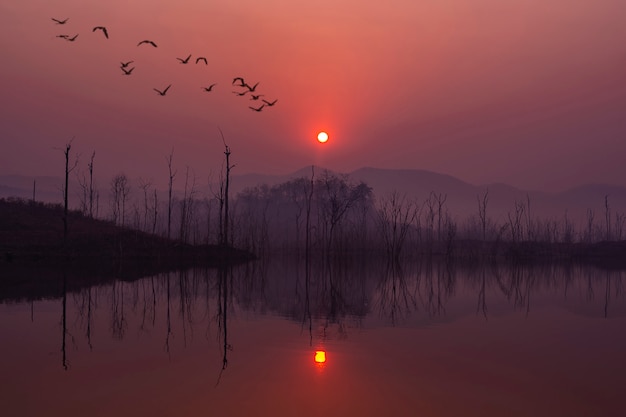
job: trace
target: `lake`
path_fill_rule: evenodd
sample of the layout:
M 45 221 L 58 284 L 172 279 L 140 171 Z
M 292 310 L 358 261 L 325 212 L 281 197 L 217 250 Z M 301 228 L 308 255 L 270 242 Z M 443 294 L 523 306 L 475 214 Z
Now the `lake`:
M 280 258 L 223 269 L 194 269 L 171 272 L 127 282 L 121 280 L 77 289 L 67 282 L 61 296 L 1 298 L 0 414 L 7 416 L 522 416 L 625 416 L 626 406 L 623 397 L 626 384 L 626 272 L 572 264 L 516 265 L 453 265 L 426 261 L 391 264 L 361 260 L 314 264 L 308 272 L 302 263 Z M 64 274 L 57 274 L 61 286 Z

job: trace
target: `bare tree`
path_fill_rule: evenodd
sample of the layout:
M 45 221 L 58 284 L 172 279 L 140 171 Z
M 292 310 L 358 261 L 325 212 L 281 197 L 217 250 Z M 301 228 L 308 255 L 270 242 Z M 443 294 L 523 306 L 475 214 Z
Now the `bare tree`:
M 489 191 L 487 188 L 485 192 L 481 197 L 477 196 L 479 216 L 482 234 L 482 240 L 485 241 L 486 239 L 487 217 L 487 208 Z
M 378 211 L 378 224 L 386 244 L 388 254 L 391 259 L 398 260 L 408 233 L 419 213 L 419 206 L 416 202 L 407 199 L 406 195 L 401 195 L 395 190 L 387 197 L 382 199 L 380 207 Z
M 230 158 L 231 152 L 229 147 L 226 143 L 222 130 L 218 127 L 225 149 L 224 153 L 225 155 L 225 166 L 226 174 L 224 186 L 223 206 L 224 210 L 223 217 L 223 226 L 222 241 L 220 242 L 223 246 L 227 246 L 229 242 L 229 191 L 230 171 L 235 165 L 230 166 Z
M 623 213 L 615 212 L 615 239 L 619 241 L 621 241 L 623 237 L 623 231 L 626 218 Z
M 168 211 L 167 234 L 167 238 L 170 239 L 171 237 L 171 221 L 172 199 L 172 195 L 173 181 L 175 177 L 177 171 L 173 171 L 172 165 L 173 155 L 174 151 L 172 147 L 172 151 L 166 159 L 168 164 L 169 173 L 168 192 Z
M 78 164 L 78 156 L 72 166 L 70 166 L 70 153 L 74 137 L 66 144 L 64 152 L 65 160 L 65 180 L 63 193 L 64 201 L 64 213 L 63 218 L 64 230 L 63 239 L 65 243 L 67 241 L 68 225 L 68 198 L 69 178 L 69 174 L 75 169 Z
M 443 207 L 447 199 L 447 194 L 443 195 L 440 193 L 436 195 L 437 208 L 438 222 L 438 241 L 442 241 L 442 237 Z
M 587 209 L 587 214 L 586 231 L 585 240 L 588 244 L 593 242 L 593 226 L 595 214 L 593 210 L 589 209 Z
M 180 203 L 181 218 L 180 229 L 180 233 L 179 237 L 182 242 L 187 242 L 189 237 L 189 230 L 191 227 L 193 205 L 193 201 L 196 191 L 196 178 L 194 173 L 193 176 L 191 186 L 189 183 L 189 167 L 187 166 L 186 170 L 184 191 L 183 198 Z
M 325 171 L 323 176 L 318 181 L 318 185 L 320 189 L 320 193 L 321 213 L 324 227 L 326 231 L 326 249 L 329 253 L 332 250 L 336 229 L 348 211 L 357 201 L 367 198 L 371 193 L 372 189 L 364 183 L 354 184 L 349 184 L 346 179 L 329 173 Z
M 158 205 L 157 192 L 156 187 L 153 191 L 153 208 L 152 229 L 152 234 L 156 234 L 156 230 L 158 215 Z
M 148 232 L 148 220 L 149 202 L 148 193 L 151 186 L 151 182 L 140 178 L 139 181 L 139 185 L 143 192 L 144 201 L 143 202 L 143 230 Z
M 88 164 L 89 178 L 89 217 L 94 218 L 94 213 L 93 211 L 94 207 L 94 196 L 95 198 L 94 192 L 93 175 L 93 171 L 95 155 L 95 151 L 93 151 L 90 161 Z
M 125 225 L 125 218 L 126 204 L 130 191 L 130 187 L 126 175 L 122 173 L 117 175 L 112 179 L 111 184 L 112 208 L 113 216 L 113 220 L 115 224 Z
M 606 233 L 605 240 L 610 241 L 611 239 L 611 214 L 608 195 L 605 195 L 605 213 Z
M 508 212 L 508 217 L 511 235 L 511 239 L 514 243 L 522 240 L 523 234 L 523 227 L 522 220 L 524 215 L 525 209 L 525 205 L 523 201 L 515 201 L 515 213 Z

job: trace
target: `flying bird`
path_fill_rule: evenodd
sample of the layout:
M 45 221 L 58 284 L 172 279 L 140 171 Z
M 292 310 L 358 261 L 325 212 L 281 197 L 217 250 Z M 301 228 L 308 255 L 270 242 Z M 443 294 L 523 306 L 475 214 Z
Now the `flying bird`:
M 254 92 L 259 83 L 258 81 L 254 86 L 251 87 L 251 86 L 246 83 L 244 83 L 244 86 L 248 88 L 250 92 Z
M 242 92 L 233 91 L 233 94 L 235 94 L 239 96 L 243 96 L 249 92 L 250 91 L 246 90 Z
M 101 30 L 106 38 L 108 39 L 109 38 L 107 28 L 103 26 L 97 26 L 92 29 L 92 32 L 95 32 L 97 30 Z
M 170 84 L 163 90 L 162 91 L 155 88 L 153 88 L 159 95 L 164 96 L 165 96 L 167 92 L 171 86 L 171 84 Z
M 121 67 L 122 71 L 123 71 L 124 75 L 131 75 L 132 71 L 136 68 L 134 67 L 133 67 L 127 70 L 125 67 Z
M 251 94 L 251 100 L 259 100 L 260 97 L 264 96 L 263 94 L 259 94 L 257 95 Z
M 275 100 L 271 102 L 264 99 L 262 100 L 267 106 L 271 106 L 270 107 L 275 105 L 277 101 L 277 99 L 275 99 Z
M 143 44 L 149 44 L 156 48 L 157 47 L 156 43 L 150 40 L 143 40 L 136 45 L 139 46 Z
M 64 38 L 68 41 L 73 42 L 77 39 L 78 35 L 79 34 L 74 35 L 73 37 L 69 38 L 70 37 L 66 38 Z
M 134 61 L 130 60 L 132 61 L 122 62 L 120 62 L 121 66 L 122 69 L 127 68 L 130 64 L 134 62 Z
M 264 104 L 262 105 L 261 106 L 257 108 L 250 106 L 248 107 L 251 109 L 257 112 L 263 111 L 261 110 L 264 108 L 265 104 Z
M 188 63 L 190 58 L 191 58 L 191 54 L 186 58 L 185 59 L 179 58 L 177 57 L 176 59 L 180 61 L 181 64 L 186 64 Z
M 57 23 L 55 24 L 64 24 L 70 19 L 68 18 L 67 18 L 63 20 L 52 18 L 51 19 L 55 22 Z
M 213 88 L 216 84 L 217 83 L 214 83 L 212 84 L 207 87 L 203 87 L 204 91 L 209 92 L 211 92 Z
M 240 86 L 246 86 L 246 84 L 243 78 L 241 77 L 235 77 L 233 80 L 232 84 L 235 85 L 237 84 L 234 84 L 238 81 L 241 83 L 237 85 Z
M 69 35 L 63 34 L 59 35 L 56 35 L 57 38 L 67 39 L 66 40 L 69 38 Z
M 207 59 L 204 57 L 197 57 L 195 63 L 198 64 L 200 60 L 201 61 L 204 61 L 205 65 L 208 65 Z

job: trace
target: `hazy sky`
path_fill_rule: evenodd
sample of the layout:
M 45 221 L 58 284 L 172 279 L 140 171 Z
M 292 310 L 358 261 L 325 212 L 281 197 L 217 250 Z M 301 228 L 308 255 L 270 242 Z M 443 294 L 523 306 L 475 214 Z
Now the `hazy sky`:
M 237 173 L 257 172 L 283 174 L 313 164 L 344 172 L 364 167 L 425 169 L 450 174 L 473 183 L 504 182 L 527 188 L 555 190 L 596 181 L 626 186 L 626 0 L 388 0 L 383 2 L 348 0 L 211 0 L 6 0 L 0 3 L 0 142 L 0 174 L 62 175 L 64 143 L 75 137 L 73 150 L 81 154 L 80 169 L 85 169 L 90 154 L 96 150 L 95 171 L 105 182 L 119 172 L 165 184 L 167 180 L 166 156 L 174 149 L 174 165 L 181 172 L 189 165 L 202 183 L 221 169 L 223 149 L 218 127 L 224 132 Z M 247 107 L 260 103 L 231 93 L 242 89 L 231 86 L 234 76 L 242 76 L 269 100 L 279 99 L 275 105 L 256 113 Z M 132 75 L 124 76 L 119 66 L 121 61 L 135 60 Z M 314 140 L 318 130 L 327 130 L 331 140 L 322 146 Z M 91 29 L 99 25 L 107 26 L 110 39 Z M 55 37 L 60 34 L 79 35 L 74 43 Z M 173 84 L 164 98 L 152 90 Z M 154 40 L 159 48 L 136 44 L 143 39 Z M 191 54 L 190 64 L 182 65 L 176 59 Z M 206 56 L 208 65 L 194 63 L 197 56 Z M 217 82 L 212 93 L 203 92 L 202 87 Z M 54 24 L 52 18 L 69 19 L 65 25 Z

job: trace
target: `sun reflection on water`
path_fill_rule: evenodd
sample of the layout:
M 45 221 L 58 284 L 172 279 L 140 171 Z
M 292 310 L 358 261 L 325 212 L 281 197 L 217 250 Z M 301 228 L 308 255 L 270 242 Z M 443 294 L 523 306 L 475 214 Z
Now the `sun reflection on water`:
M 324 368 L 326 365 L 326 351 L 322 350 L 316 350 L 315 353 L 314 357 L 314 361 L 315 365 L 319 368 Z

